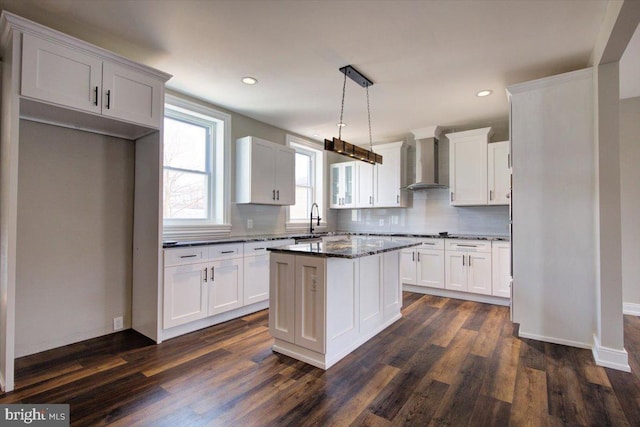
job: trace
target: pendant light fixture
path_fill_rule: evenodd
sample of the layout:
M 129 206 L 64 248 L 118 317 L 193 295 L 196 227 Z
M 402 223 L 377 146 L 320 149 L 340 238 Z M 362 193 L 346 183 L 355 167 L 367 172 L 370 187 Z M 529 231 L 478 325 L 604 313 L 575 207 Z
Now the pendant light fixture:
M 373 85 L 373 82 L 364 76 L 351 65 L 347 65 L 338 70 L 344 74 L 340 119 L 338 124 L 339 132 L 338 138 L 328 139 L 324 139 L 324 146 L 325 150 L 334 152 L 372 164 L 378 163 L 382 164 L 383 159 L 382 156 L 373 152 L 372 142 L 371 121 L 369 98 L 369 86 Z M 347 76 L 366 89 L 369 136 L 369 150 L 363 148 L 347 142 L 343 140 L 341 135 L 342 129 L 345 125 L 343 121 L 344 105 L 346 86 L 346 78 Z

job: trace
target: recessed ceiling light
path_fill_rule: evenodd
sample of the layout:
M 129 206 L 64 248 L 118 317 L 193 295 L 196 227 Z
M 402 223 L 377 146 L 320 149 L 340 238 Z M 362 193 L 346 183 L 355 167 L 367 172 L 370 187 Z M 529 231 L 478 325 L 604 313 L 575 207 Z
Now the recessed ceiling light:
M 254 85 L 258 82 L 257 79 L 256 79 L 252 77 L 248 76 L 242 78 L 242 82 L 248 85 Z
M 477 93 L 476 96 L 481 97 L 485 97 L 491 95 L 493 91 L 491 90 L 482 90 Z
M 340 122 L 342 123 L 338 123 L 337 126 L 340 127 L 345 127 L 346 125 L 347 124 Z
M 320 135 L 316 133 L 312 134 L 312 137 L 316 137 L 316 138 L 320 137 Z

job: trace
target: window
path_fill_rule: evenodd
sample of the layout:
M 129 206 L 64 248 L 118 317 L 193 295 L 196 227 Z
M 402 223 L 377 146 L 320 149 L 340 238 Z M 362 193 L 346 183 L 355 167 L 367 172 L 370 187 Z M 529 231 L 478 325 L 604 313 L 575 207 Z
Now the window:
M 288 211 L 287 226 L 287 230 L 307 228 L 309 224 L 309 220 L 312 203 L 318 203 L 320 215 L 324 220 L 324 195 L 323 189 L 324 177 L 324 151 L 315 144 L 310 142 L 287 134 L 287 144 L 296 151 L 295 160 L 295 198 L 296 204 L 289 207 Z M 326 227 L 326 222 L 324 221 L 320 225 Z
M 166 98 L 164 125 L 163 198 L 164 237 L 196 237 L 228 233 L 231 227 L 227 224 L 229 199 L 229 162 L 230 116 L 204 106 L 168 94 Z

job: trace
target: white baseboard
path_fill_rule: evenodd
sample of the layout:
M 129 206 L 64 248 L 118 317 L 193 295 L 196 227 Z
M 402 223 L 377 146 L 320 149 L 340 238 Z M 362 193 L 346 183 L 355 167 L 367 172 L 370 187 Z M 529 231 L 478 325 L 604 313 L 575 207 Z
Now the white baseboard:
M 518 334 L 519 337 L 557 344 L 573 347 L 587 349 L 592 349 L 593 347 L 592 343 L 587 343 L 570 340 L 554 337 L 545 336 L 537 334 L 530 333 L 523 331 L 520 327 Z
M 601 346 L 597 336 L 594 333 L 594 345 L 592 351 L 594 359 L 597 365 L 626 372 L 630 372 L 631 370 L 628 361 L 628 352 L 623 348 L 622 350 L 609 348 Z
M 476 294 L 449 290 L 436 288 L 432 288 L 420 286 L 403 284 L 402 287 L 404 291 L 406 291 L 424 294 L 442 297 L 452 298 L 484 303 L 506 306 L 510 306 L 510 299 L 506 298 L 489 295 Z
M 625 315 L 629 315 L 640 316 L 640 304 L 630 303 L 623 303 L 623 312 Z

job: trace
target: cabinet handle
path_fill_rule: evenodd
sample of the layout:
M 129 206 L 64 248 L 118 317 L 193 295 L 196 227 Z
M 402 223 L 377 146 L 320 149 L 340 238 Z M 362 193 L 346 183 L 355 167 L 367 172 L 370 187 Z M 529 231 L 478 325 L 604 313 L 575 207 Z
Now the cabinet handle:
M 370 205 L 373 205 L 373 196 L 369 196 L 369 201 Z
M 450 194 L 450 201 L 453 202 L 454 200 L 454 194 L 452 191 Z
M 196 254 L 192 254 L 190 255 L 184 255 L 179 257 L 183 259 L 186 258 L 192 258 L 197 256 Z
M 465 266 L 465 255 L 463 255 L 462 261 L 462 265 Z
M 412 251 L 412 261 L 415 262 L 415 251 Z
M 272 200 L 275 200 L 275 190 L 276 189 L 272 190 Z
M 110 109 L 110 92 L 112 91 L 108 90 L 107 89 L 107 93 L 106 95 L 107 99 L 106 108 L 109 109 Z
M 458 247 L 469 247 L 476 248 L 477 246 L 478 245 L 468 244 L 457 244 Z
M 276 193 L 276 200 L 279 200 L 279 190 L 277 190 Z
M 435 245 L 435 243 L 425 242 L 423 242 L 422 245 Z
M 421 253 L 417 252 L 417 261 L 420 262 L 420 254 Z
M 468 264 L 470 268 L 472 265 L 472 260 L 469 254 L 468 259 Z
M 221 251 L 221 254 L 228 254 L 235 253 L 235 251 L 234 250 L 230 250 L 228 251 Z
M 510 199 L 511 195 L 510 193 L 507 193 L 506 196 L 507 199 Z
M 493 192 L 491 189 L 489 192 L 489 200 L 493 200 Z
M 97 85 L 94 90 L 95 98 L 94 105 L 97 106 L 98 106 L 98 91 L 99 89 Z
M 214 280 L 214 267 L 211 267 L 211 282 L 215 281 Z
M 397 202 L 395 203 L 399 204 L 399 195 L 397 195 Z
M 207 269 L 205 266 L 204 271 L 204 282 L 207 282 Z
M 260 247 L 258 248 L 254 248 L 254 251 L 263 250 L 266 248 L 264 247 Z

